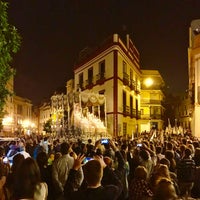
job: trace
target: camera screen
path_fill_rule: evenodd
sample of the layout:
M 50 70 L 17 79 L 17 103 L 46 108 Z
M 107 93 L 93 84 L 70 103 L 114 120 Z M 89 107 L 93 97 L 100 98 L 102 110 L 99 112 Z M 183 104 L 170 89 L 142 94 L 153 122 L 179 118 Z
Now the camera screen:
M 86 157 L 83 162 L 84 162 L 85 165 L 88 161 L 92 160 L 94 159 L 90 157 Z
M 109 140 L 107 139 L 102 139 L 101 142 L 101 144 L 108 144 Z

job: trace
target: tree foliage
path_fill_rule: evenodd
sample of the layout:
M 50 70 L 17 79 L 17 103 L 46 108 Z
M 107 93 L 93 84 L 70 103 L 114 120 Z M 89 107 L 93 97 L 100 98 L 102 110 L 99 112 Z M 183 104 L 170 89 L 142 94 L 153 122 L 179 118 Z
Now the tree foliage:
M 19 50 L 20 44 L 21 39 L 18 33 L 16 28 L 12 25 L 8 23 L 8 16 L 7 11 L 8 7 L 8 3 L 4 2 L 0 0 L 0 114 L 2 114 L 3 108 L 5 104 L 6 100 L 6 99 L 11 93 L 6 87 L 7 84 L 11 77 L 14 76 L 15 71 L 11 68 L 10 63 L 11 63 L 13 54 L 17 52 Z

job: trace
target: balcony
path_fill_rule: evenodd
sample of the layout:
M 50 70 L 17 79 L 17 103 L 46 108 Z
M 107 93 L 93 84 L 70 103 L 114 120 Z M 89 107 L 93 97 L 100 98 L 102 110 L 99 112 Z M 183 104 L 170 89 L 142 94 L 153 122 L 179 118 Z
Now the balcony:
M 141 111 L 137 111 L 136 114 L 136 119 L 141 119 Z
M 105 73 L 100 73 L 96 75 L 96 83 L 101 85 L 102 84 L 105 82 Z
M 130 107 L 125 105 L 123 105 L 123 115 L 126 116 L 130 115 Z
M 131 79 L 130 82 L 130 89 L 135 91 L 136 89 L 136 85 L 135 81 Z
M 91 78 L 85 81 L 85 88 L 88 89 L 92 89 L 93 85 L 93 78 Z
M 129 76 L 125 71 L 123 74 L 123 84 L 125 85 L 129 85 Z
M 136 94 L 140 94 L 140 89 L 139 85 L 136 84 L 136 89 L 135 90 Z
M 77 83 L 77 92 L 80 88 L 82 90 L 80 91 L 84 90 L 84 88 L 83 83 L 79 83 L 78 85 Z
M 132 118 L 136 118 L 136 109 L 132 108 L 130 109 L 131 113 L 130 111 L 130 117 Z
M 161 114 L 151 114 L 150 117 L 152 119 L 163 119 L 163 115 Z

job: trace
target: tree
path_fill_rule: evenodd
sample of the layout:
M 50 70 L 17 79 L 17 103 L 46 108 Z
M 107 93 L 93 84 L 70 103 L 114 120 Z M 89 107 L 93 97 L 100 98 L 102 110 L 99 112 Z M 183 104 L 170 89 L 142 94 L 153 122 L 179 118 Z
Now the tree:
M 7 11 L 8 7 L 8 3 L 4 2 L 0 0 L 0 117 L 4 116 L 3 115 L 3 109 L 8 95 L 12 95 L 10 91 L 6 88 L 6 86 L 11 77 L 14 76 L 15 72 L 10 65 L 12 58 L 13 54 L 17 52 L 19 49 L 21 41 L 20 35 L 18 33 L 16 28 L 8 23 L 8 16 Z

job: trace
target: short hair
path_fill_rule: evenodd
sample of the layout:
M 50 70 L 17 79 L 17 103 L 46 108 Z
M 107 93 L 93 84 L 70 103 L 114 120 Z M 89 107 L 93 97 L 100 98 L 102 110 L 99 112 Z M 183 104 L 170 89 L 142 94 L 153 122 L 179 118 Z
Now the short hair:
M 177 197 L 176 191 L 173 183 L 170 179 L 166 178 L 162 178 L 160 179 L 159 179 L 155 189 L 156 189 L 154 195 L 153 200 L 158 200 L 162 199 L 163 200 L 176 199 Z
M 83 169 L 84 175 L 84 177 L 89 187 L 90 186 L 94 186 L 100 182 L 101 182 L 101 181 L 103 174 L 103 169 L 100 162 L 97 160 L 92 160 L 88 162 L 84 165 Z
M 170 167 L 170 162 L 167 158 L 163 158 L 160 160 L 160 164 L 163 164 L 169 167 L 168 168 Z
M 60 150 L 62 154 L 63 155 L 68 154 L 70 146 L 67 142 L 63 142 L 61 145 Z
M 191 149 L 187 148 L 185 150 L 185 156 L 188 157 L 192 154 Z
M 143 166 L 139 166 L 135 169 L 134 173 L 134 177 L 137 179 L 141 179 L 146 180 L 147 178 L 147 169 Z

